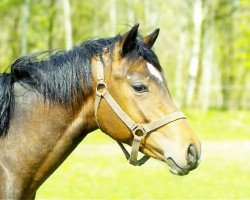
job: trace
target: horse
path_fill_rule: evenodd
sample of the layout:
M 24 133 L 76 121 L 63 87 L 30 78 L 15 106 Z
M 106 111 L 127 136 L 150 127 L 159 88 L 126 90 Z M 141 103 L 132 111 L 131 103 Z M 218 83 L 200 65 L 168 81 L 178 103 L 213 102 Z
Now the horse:
M 157 57 L 152 48 L 159 34 L 159 28 L 143 38 L 139 33 L 139 24 L 135 24 L 127 33 L 112 37 L 87 40 L 67 51 L 60 50 L 56 51 L 48 51 L 36 53 L 19 58 L 10 65 L 10 72 L 1 74 L 0 81 L 0 199 L 34 199 L 37 190 L 44 182 L 60 165 L 86 136 L 91 132 L 99 128 L 106 134 L 118 142 L 130 164 L 139 166 L 151 157 L 167 163 L 172 173 L 179 175 L 185 175 L 198 166 L 201 154 L 201 145 L 185 116 L 174 104 L 169 92 L 166 80 L 163 75 L 163 70 Z M 125 149 L 124 144 L 131 146 L 131 154 Z M 138 159 L 138 151 L 144 154 L 144 158 Z

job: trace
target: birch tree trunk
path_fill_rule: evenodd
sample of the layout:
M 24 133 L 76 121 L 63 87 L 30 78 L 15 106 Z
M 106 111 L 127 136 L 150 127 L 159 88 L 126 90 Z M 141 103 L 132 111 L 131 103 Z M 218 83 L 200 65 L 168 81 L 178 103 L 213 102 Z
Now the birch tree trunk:
M 48 49 L 53 49 L 53 33 L 55 21 L 56 7 L 55 9 L 56 0 L 50 0 L 49 6 L 50 10 L 49 14 L 49 18 L 48 33 Z
M 157 19 L 157 18 L 156 14 L 152 8 L 152 6 L 155 4 L 151 2 L 153 1 L 148 0 L 144 0 L 144 11 L 145 25 L 149 27 L 150 29 L 153 26 L 154 27 L 156 23 Z
M 211 85 L 211 78 L 212 68 L 214 64 L 213 62 L 214 42 L 215 38 L 214 25 L 214 17 L 212 16 L 209 24 L 204 28 L 205 30 L 203 40 L 203 51 L 202 68 L 201 87 L 200 91 L 201 107 L 203 112 L 205 112 L 208 110 L 209 106 L 210 97 Z
M 189 69 L 189 77 L 186 94 L 185 106 L 189 107 L 191 105 L 194 95 L 195 88 L 196 86 L 196 82 L 198 71 L 199 64 L 200 48 L 201 33 L 202 21 L 202 1 L 200 0 L 195 0 L 194 2 L 193 21 L 194 25 L 194 29 L 193 48 L 191 58 Z
M 94 14 L 93 19 L 93 25 L 94 23 L 93 32 L 94 37 L 95 36 L 99 36 L 99 27 L 100 23 L 99 16 L 99 12 L 98 12 Z M 98 6 L 99 0 L 95 0 L 94 3 L 95 6 Z
M 115 0 L 110 0 L 110 13 L 109 17 L 110 17 L 111 34 L 114 35 L 115 35 L 116 31 L 116 7 Z
M 179 48 L 177 57 L 176 74 L 175 78 L 176 96 L 177 104 L 180 106 L 183 101 L 183 92 L 182 94 L 183 79 L 182 75 L 183 73 L 184 55 L 184 51 L 186 43 L 186 38 L 187 40 L 186 34 L 184 30 L 182 30 L 180 31 L 179 44 Z
M 65 31 L 66 48 L 67 50 L 71 48 L 73 43 L 72 40 L 72 28 L 71 19 L 70 4 L 69 0 L 63 0 L 64 15 Z
M 235 38 L 234 21 L 233 22 L 234 16 L 234 11 L 233 7 L 234 5 L 232 1 L 225 1 L 225 4 L 222 4 L 221 7 L 223 9 L 227 8 L 225 12 L 226 16 L 228 17 L 222 17 L 220 21 L 220 41 L 217 43 L 221 43 L 220 56 L 220 65 L 221 79 L 223 103 L 222 108 L 224 109 L 228 109 L 232 106 L 233 106 L 231 101 L 234 96 L 236 93 L 232 90 L 236 80 L 236 75 L 234 70 L 235 66 L 234 59 L 234 42 Z
M 128 12 L 127 10 L 128 14 L 128 21 L 130 25 L 133 25 L 135 21 L 135 17 L 133 7 L 133 2 L 134 4 L 133 0 L 127 0 L 127 6 Z
M 13 14 L 13 23 L 11 25 L 12 34 L 9 34 L 10 39 L 10 43 L 12 52 L 12 58 L 15 58 L 20 56 L 20 43 L 19 45 L 16 41 L 18 37 L 19 38 L 17 26 L 18 28 L 20 21 L 20 14 L 21 16 L 20 8 L 18 8 L 18 12 L 14 13 Z
M 27 54 L 27 36 L 29 23 L 30 7 L 30 1 L 32 0 L 25 0 L 22 13 L 21 28 L 22 26 L 21 31 L 21 56 L 23 56 Z

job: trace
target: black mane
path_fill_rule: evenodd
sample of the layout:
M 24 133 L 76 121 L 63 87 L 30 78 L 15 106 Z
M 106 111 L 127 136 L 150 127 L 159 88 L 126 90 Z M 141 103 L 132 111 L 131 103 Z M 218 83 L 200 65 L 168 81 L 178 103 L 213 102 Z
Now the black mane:
M 27 84 L 43 95 L 45 100 L 48 100 L 52 102 L 57 102 L 67 106 L 71 104 L 75 97 L 80 93 L 84 96 L 92 89 L 91 76 L 92 78 L 91 65 L 91 59 L 96 55 L 102 59 L 103 48 L 109 50 L 111 56 L 112 54 L 115 43 L 121 39 L 120 35 L 115 36 L 115 37 L 92 40 L 88 40 L 68 51 L 51 51 L 41 52 L 19 58 L 10 66 L 11 70 L 11 74 L 4 74 L 0 76 L 0 102 L 0 135 L 6 133 L 9 125 L 9 121 L 11 118 L 11 114 L 13 110 L 13 101 L 14 97 L 12 93 L 12 87 L 14 82 L 18 82 L 22 84 Z M 146 60 L 151 63 L 160 71 L 162 70 L 157 58 L 153 51 L 144 44 L 141 37 L 137 37 L 135 49 L 130 53 L 125 56 L 132 60 L 141 55 Z
M 84 96 L 92 89 L 91 80 L 91 60 L 95 54 L 101 57 L 103 48 L 107 48 L 112 49 L 116 41 L 120 39 L 117 37 L 87 41 L 79 45 L 68 51 L 42 52 L 27 56 L 22 57 L 16 60 L 11 66 L 11 73 L 16 81 L 27 84 L 38 91 L 39 93 L 43 94 L 44 98 L 54 102 L 58 102 L 66 105 L 70 105 L 73 99 L 80 91 Z

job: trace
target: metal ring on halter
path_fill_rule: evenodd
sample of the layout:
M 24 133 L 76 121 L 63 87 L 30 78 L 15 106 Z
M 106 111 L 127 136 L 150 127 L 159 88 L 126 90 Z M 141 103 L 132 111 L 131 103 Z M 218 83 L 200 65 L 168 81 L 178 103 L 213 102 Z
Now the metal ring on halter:
M 101 96 L 105 95 L 105 94 L 108 90 L 107 86 L 105 82 L 101 80 L 101 82 L 100 80 L 96 87 L 96 94 L 97 96 Z
M 133 129 L 131 130 L 134 136 L 140 137 L 141 139 L 145 137 L 147 134 L 147 133 L 142 126 L 141 126 L 137 124 L 137 126 Z

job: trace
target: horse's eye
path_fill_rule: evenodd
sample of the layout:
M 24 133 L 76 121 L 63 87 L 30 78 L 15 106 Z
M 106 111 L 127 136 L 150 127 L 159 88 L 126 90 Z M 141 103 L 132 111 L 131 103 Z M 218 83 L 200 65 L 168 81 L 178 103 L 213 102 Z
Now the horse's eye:
M 148 92 L 148 90 L 147 86 L 144 85 L 139 83 L 137 83 L 132 86 L 134 91 L 138 93 L 141 93 Z

